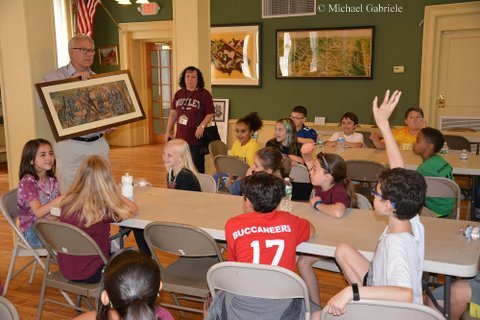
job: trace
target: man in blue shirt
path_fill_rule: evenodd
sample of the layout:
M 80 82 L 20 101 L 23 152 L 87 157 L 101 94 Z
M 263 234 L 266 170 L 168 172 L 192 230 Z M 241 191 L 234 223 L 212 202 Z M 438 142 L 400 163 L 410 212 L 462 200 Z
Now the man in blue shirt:
M 290 118 L 292 119 L 295 124 L 297 133 L 296 132 L 297 137 L 297 141 L 302 144 L 309 143 L 315 143 L 317 139 L 317 134 L 315 130 L 309 127 L 304 125 L 307 119 L 307 109 L 303 106 L 297 106 L 292 109 Z

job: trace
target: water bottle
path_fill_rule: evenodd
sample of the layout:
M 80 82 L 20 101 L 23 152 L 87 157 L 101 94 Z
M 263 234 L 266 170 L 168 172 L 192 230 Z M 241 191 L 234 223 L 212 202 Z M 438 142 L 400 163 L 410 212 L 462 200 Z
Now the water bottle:
M 338 135 L 337 142 L 337 153 L 343 153 L 345 149 L 345 137 L 342 132 Z
M 441 154 L 448 154 L 449 152 L 449 148 L 446 141 L 445 143 L 444 141 L 444 143 L 440 151 Z
M 292 197 L 293 187 L 290 181 L 290 178 L 286 177 L 284 180 L 285 184 L 285 196 L 282 200 L 280 206 L 280 210 L 284 211 L 291 212 L 292 208 L 292 204 L 291 199 Z
M 320 135 L 318 135 L 317 138 L 317 151 L 319 152 L 323 152 L 324 148 L 324 140 L 322 136 Z
M 127 173 L 121 177 L 121 194 L 125 197 L 132 201 L 133 201 L 134 197 L 133 180 L 133 176 L 129 175 L 129 173 Z

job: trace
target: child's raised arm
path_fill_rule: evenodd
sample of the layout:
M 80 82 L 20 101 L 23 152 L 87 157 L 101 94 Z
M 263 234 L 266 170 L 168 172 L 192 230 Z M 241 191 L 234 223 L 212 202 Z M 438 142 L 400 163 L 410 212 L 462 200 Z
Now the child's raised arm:
M 391 169 L 398 167 L 404 167 L 404 161 L 397 144 L 390 129 L 389 120 L 390 116 L 394 110 L 401 96 L 401 92 L 396 89 L 390 97 L 390 90 L 387 90 L 382 103 L 379 108 L 377 102 L 379 97 L 375 97 L 372 104 L 372 109 L 373 113 L 376 123 L 380 130 L 383 136 L 389 162 Z

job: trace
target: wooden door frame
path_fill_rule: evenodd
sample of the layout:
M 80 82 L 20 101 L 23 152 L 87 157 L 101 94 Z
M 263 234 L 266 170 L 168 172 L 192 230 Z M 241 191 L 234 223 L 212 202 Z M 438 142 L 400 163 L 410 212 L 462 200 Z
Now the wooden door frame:
M 476 2 L 470 2 L 453 4 L 425 6 L 422 52 L 421 77 L 420 86 L 420 99 L 419 104 L 423 109 L 427 123 L 433 126 L 437 126 L 437 117 L 436 104 L 438 92 L 438 79 L 439 69 L 441 36 L 442 30 L 438 28 L 439 21 L 446 17 L 459 16 L 476 13 L 480 13 L 480 5 L 478 1 Z

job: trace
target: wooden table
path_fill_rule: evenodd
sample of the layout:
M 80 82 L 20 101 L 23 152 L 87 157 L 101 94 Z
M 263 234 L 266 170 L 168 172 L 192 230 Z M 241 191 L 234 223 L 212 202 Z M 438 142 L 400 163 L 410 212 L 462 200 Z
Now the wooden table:
M 123 221 L 118 225 L 143 229 L 149 223 L 155 221 L 162 221 L 194 225 L 204 230 L 217 240 L 225 240 L 224 225 L 229 218 L 242 213 L 242 197 L 220 194 L 204 193 L 148 187 L 135 189 L 135 202 L 139 207 L 139 214 L 134 218 Z M 348 209 L 346 215 L 340 219 L 331 218 L 315 210 L 307 203 L 293 202 L 293 213 L 310 221 L 316 228 L 316 235 L 307 242 L 300 244 L 297 248 L 298 252 L 330 257 L 334 257 L 335 250 L 338 245 L 345 242 L 354 245 L 366 258 L 371 259 L 378 240 L 386 225 L 386 221 L 376 216 L 373 212 L 356 209 Z M 461 221 L 426 217 L 420 217 L 425 227 L 425 252 L 424 271 L 442 274 L 446 275 L 445 297 L 449 298 L 450 276 L 471 277 L 477 275 L 480 257 L 480 240 L 467 240 L 457 231 L 465 225 L 465 221 Z

